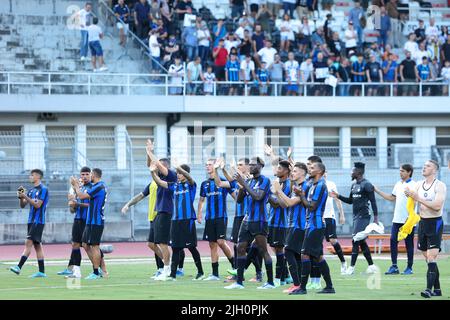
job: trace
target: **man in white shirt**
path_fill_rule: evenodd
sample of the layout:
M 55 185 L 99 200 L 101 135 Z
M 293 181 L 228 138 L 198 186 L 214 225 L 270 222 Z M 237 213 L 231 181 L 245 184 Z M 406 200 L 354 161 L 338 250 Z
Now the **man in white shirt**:
M 230 32 L 224 42 L 224 47 L 227 51 L 229 54 L 231 51 L 231 50 L 233 47 L 237 49 L 239 45 L 241 42 L 238 37 L 234 33 Z
M 284 68 L 286 72 L 286 81 L 288 81 L 288 85 L 286 87 L 287 95 L 296 96 L 298 93 L 299 89 L 300 75 L 300 71 L 299 64 L 294 58 L 294 54 L 293 52 L 289 52 L 288 56 L 288 60 L 284 63 Z
M 246 55 L 245 59 L 241 62 L 240 67 L 240 74 L 241 78 L 245 83 L 246 84 L 250 81 L 256 79 L 255 70 L 255 65 L 253 61 L 252 60 L 250 55 Z M 250 92 L 251 86 L 247 86 L 247 95 L 250 95 Z
M 104 63 L 102 45 L 101 47 L 100 41 L 103 37 L 102 29 L 98 25 L 98 17 L 93 17 L 93 23 L 87 27 L 88 36 L 89 42 L 89 46 L 91 53 L 91 60 L 94 72 L 101 71 L 105 71 L 108 69 Z M 97 59 L 99 64 L 99 68 L 97 70 Z
M 408 41 L 405 42 L 404 47 L 404 52 L 409 51 L 413 57 L 415 53 L 418 50 L 418 46 L 416 41 L 416 36 L 414 33 L 410 33 L 408 36 Z
M 424 57 L 428 58 L 429 62 L 431 59 L 431 55 L 430 51 L 427 50 L 426 46 L 425 41 L 424 41 L 419 44 L 419 49 L 414 52 L 412 56 L 415 61 L 417 66 L 418 65 L 422 63 L 422 61 L 423 57 Z
M 197 89 L 199 85 L 200 84 L 194 83 L 191 82 L 196 82 L 201 80 L 204 81 L 204 79 L 202 71 L 201 58 L 197 56 L 194 61 L 189 62 L 187 65 L 187 79 L 188 83 L 187 88 L 187 94 L 191 95 L 195 95 L 197 93 Z
M 438 38 L 440 34 L 439 30 L 435 24 L 435 20 L 434 18 L 430 18 L 430 24 L 425 29 L 425 34 L 428 41 L 433 37 Z
M 277 53 L 277 50 L 272 47 L 272 42 L 270 39 L 266 39 L 265 42 L 265 47 L 264 47 L 258 51 L 255 55 L 255 59 L 260 65 L 262 60 L 263 61 L 269 66 L 274 62 L 274 58 L 276 53 Z
M 386 273 L 386 275 L 399 274 L 399 270 L 397 265 L 398 247 L 398 243 L 397 238 L 399 230 L 404 224 L 408 218 L 409 215 L 406 207 L 407 201 L 407 197 L 405 194 L 405 188 L 408 187 L 414 190 L 416 183 L 412 180 L 413 170 L 413 166 L 410 164 L 402 164 L 400 167 L 400 176 L 401 180 L 397 182 L 393 189 L 392 194 L 385 193 L 375 186 L 374 189 L 377 194 L 389 201 L 395 202 L 395 205 L 391 235 L 390 245 L 392 265 Z M 414 228 L 413 232 L 405 239 L 405 243 L 407 251 L 408 263 L 407 267 L 402 274 L 407 275 L 413 274 L 412 270 L 414 254 Z
M 81 35 L 80 50 L 80 60 L 83 61 L 88 60 L 87 56 L 88 52 L 88 34 L 87 27 L 90 23 L 90 20 L 92 16 L 92 3 L 90 2 L 86 2 L 85 7 L 79 11 L 77 15 L 78 19 L 79 27 Z
M 160 69 L 160 55 L 161 51 L 160 49 L 161 45 L 158 41 L 158 29 L 153 29 L 150 31 L 149 44 L 150 52 L 152 59 L 151 63 L 152 67 L 152 72 L 159 73 Z
M 310 82 L 314 82 L 314 72 L 313 74 L 314 69 L 313 65 L 312 60 L 309 56 L 306 60 L 301 63 L 300 68 L 301 82 L 303 83 Z

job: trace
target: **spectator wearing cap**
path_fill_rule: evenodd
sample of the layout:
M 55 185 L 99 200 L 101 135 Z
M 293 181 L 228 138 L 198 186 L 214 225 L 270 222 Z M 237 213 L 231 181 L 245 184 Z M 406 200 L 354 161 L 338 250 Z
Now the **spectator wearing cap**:
M 426 40 L 426 38 L 424 22 L 422 19 L 419 19 L 419 24 L 418 28 L 414 30 L 414 31 L 416 38 L 417 43 L 419 43 L 425 40 Z
M 348 56 L 350 51 L 356 51 L 357 43 L 357 34 L 354 28 L 353 23 L 354 22 L 349 21 L 348 26 L 344 33 L 345 41 L 345 46 L 347 54 Z
M 224 47 L 224 40 L 220 38 L 218 45 L 218 46 L 213 49 L 214 68 L 214 72 L 216 76 L 219 81 L 223 81 L 225 78 L 225 66 L 227 62 L 228 56 L 228 52 Z
M 148 0 L 141 0 L 135 4 L 134 11 L 134 19 L 136 30 L 137 36 L 142 40 L 146 39 L 147 36 L 149 32 L 150 26 L 151 17 L 150 14 L 150 6 L 147 1 Z
M 389 16 L 386 14 L 386 10 L 385 7 L 381 7 L 380 10 L 380 29 L 377 31 L 379 32 L 378 39 L 378 45 L 382 48 L 384 48 L 388 42 L 388 38 L 391 31 L 391 25 Z
M 354 3 L 354 7 L 350 10 L 348 18 L 349 20 L 353 25 L 358 37 L 357 39 L 358 39 L 357 45 L 361 48 L 363 37 L 363 29 L 361 25 L 361 19 L 364 15 L 364 12 L 362 8 L 359 0 L 355 0 Z
M 203 64 L 205 64 L 209 58 L 210 54 L 211 35 L 206 22 L 205 21 L 201 21 L 201 22 L 198 26 L 197 35 L 198 39 L 198 43 L 199 55 Z
M 198 54 L 198 45 L 197 30 L 196 26 L 183 27 L 182 38 L 187 61 L 192 61 Z

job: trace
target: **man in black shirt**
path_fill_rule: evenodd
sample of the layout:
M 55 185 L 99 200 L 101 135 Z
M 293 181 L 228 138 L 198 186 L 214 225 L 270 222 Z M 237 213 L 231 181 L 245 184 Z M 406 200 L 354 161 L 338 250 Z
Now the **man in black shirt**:
M 374 187 L 369 181 L 364 178 L 365 164 L 360 162 L 356 162 L 352 171 L 352 180 L 356 180 L 352 185 L 350 195 L 348 198 L 341 195 L 334 191 L 330 192 L 331 197 L 336 198 L 348 204 L 353 204 L 353 237 L 358 233 L 365 230 L 370 223 L 369 200 L 372 207 L 374 218 L 374 223 L 378 223 L 378 211 L 375 198 Z M 373 263 L 369 247 L 365 240 L 356 241 L 352 240 L 353 248 L 352 247 L 351 265 L 347 271 L 347 275 L 351 275 L 353 274 L 360 247 L 367 261 L 369 266 L 367 269 L 366 273 L 375 273 L 377 270 Z
M 245 9 L 244 4 L 245 0 L 231 0 L 232 8 L 231 18 L 236 19 L 241 17 Z
M 346 58 L 342 58 L 340 65 L 338 69 L 339 80 L 338 84 L 338 95 L 341 96 L 348 96 L 349 94 L 349 85 L 347 84 L 341 84 L 344 83 L 350 82 L 351 68 L 349 60 Z
M 239 55 L 241 56 L 241 61 L 242 61 L 246 58 L 243 59 L 242 57 L 244 56 L 250 55 L 251 57 L 252 45 L 252 39 L 251 39 L 249 30 L 244 30 L 244 37 L 238 47 L 239 51 Z
M 401 80 L 401 82 L 406 82 L 413 83 L 417 82 L 418 77 L 417 74 L 416 63 L 411 57 L 411 52 L 406 51 L 406 57 L 401 63 L 399 68 Z M 402 86 L 403 96 L 410 95 L 412 96 L 417 90 L 417 86 L 409 84 Z
M 441 50 L 441 62 L 444 63 L 446 62 L 444 61 L 450 61 L 450 35 L 447 35 L 447 41 L 442 45 Z
M 414 32 L 416 36 L 416 41 L 418 44 L 425 40 L 426 40 L 425 29 L 424 25 L 424 21 L 420 19 L 419 22 L 419 26 Z
M 366 71 L 366 76 L 368 80 L 369 84 L 371 82 L 383 82 L 383 75 L 381 66 L 376 60 L 375 56 L 371 54 L 369 63 L 367 63 L 365 71 Z M 379 86 L 377 85 L 371 85 L 368 87 L 368 91 L 367 95 L 369 96 L 373 96 L 377 95 L 377 93 Z

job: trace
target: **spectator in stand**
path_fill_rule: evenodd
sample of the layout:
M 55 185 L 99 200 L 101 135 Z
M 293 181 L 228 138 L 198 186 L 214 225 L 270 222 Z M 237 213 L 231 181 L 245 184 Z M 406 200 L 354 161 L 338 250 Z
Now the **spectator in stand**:
M 414 31 L 416 38 L 417 43 L 419 43 L 425 40 L 426 40 L 426 36 L 424 22 L 422 19 L 419 19 L 419 24 L 418 28 L 414 30 Z
M 287 80 L 288 84 L 286 87 L 286 94 L 291 96 L 295 96 L 298 95 L 299 90 L 300 76 L 300 71 L 299 64 L 294 58 L 294 54 L 293 52 L 289 52 L 288 56 L 288 60 L 285 62 L 284 67 L 286 74 L 286 82 Z
M 219 19 L 217 23 L 213 28 L 214 40 L 214 48 L 218 46 L 219 42 L 220 39 L 224 39 L 225 38 L 227 34 L 226 27 L 225 27 L 223 19 Z
M 248 0 L 247 2 L 249 6 L 250 10 L 250 15 L 254 18 L 255 18 L 258 11 L 259 11 L 260 1 L 261 0 Z
M 238 18 L 242 15 L 245 10 L 245 6 L 246 2 L 245 0 L 230 0 L 232 9 L 231 16 L 233 19 L 237 19 Z
M 406 57 L 401 63 L 399 69 L 400 77 L 402 82 L 407 82 L 411 83 L 417 82 L 418 76 L 415 62 L 411 56 L 411 52 L 407 51 L 406 53 Z M 409 95 L 413 96 L 417 90 L 416 86 L 409 84 L 405 84 L 407 85 L 402 86 L 402 95 L 404 96 Z
M 263 61 L 260 68 L 258 68 L 257 75 L 257 79 L 259 87 L 259 91 L 261 96 L 267 96 L 268 94 L 268 89 L 270 85 L 269 75 L 269 71 L 268 71 L 266 62 Z
M 448 34 L 449 36 L 448 26 L 442 25 L 441 28 L 441 33 L 438 39 L 438 41 L 440 44 L 444 44 L 447 40 Z
M 441 47 L 441 51 L 440 49 L 441 55 L 441 61 L 450 61 L 450 35 L 447 35 L 446 40 L 446 41 Z
M 393 83 L 397 84 L 398 75 L 397 71 L 398 69 L 398 65 L 396 61 L 395 59 L 394 61 L 394 54 L 390 53 L 389 53 L 386 60 L 382 62 L 383 78 L 384 82 Z M 387 86 L 385 86 L 385 91 L 384 95 L 389 97 L 391 88 Z M 397 87 L 395 84 L 393 87 L 393 95 L 397 97 Z
M 172 77 L 171 78 L 170 84 L 175 86 L 169 88 L 169 94 L 174 95 L 181 95 L 183 91 L 183 87 L 182 86 L 183 82 L 183 78 L 185 74 L 184 68 L 182 64 L 181 65 L 181 60 L 179 56 L 176 56 L 173 64 L 171 64 L 168 70 L 168 75 Z
M 223 81 L 225 78 L 225 66 L 227 62 L 228 55 L 228 51 L 224 48 L 224 40 L 220 38 L 218 46 L 213 49 L 214 68 L 214 72 L 216 76 L 219 81 Z
M 296 6 L 297 0 L 282 0 L 283 7 L 284 13 L 285 14 L 289 13 L 290 18 L 294 19 L 294 15 L 293 15 L 296 8 Z
M 179 0 L 176 7 L 176 10 L 175 10 L 178 15 L 178 26 L 180 29 L 185 26 L 184 22 L 186 13 L 187 14 L 192 14 L 193 12 L 194 7 L 191 0 Z
M 318 43 L 318 41 L 321 45 L 326 43 L 325 40 L 324 35 L 324 31 L 322 26 L 320 27 L 318 27 L 317 30 L 312 33 L 311 40 L 312 43 Z
M 388 42 L 388 38 L 391 31 L 391 25 L 389 16 L 386 14 L 386 10 L 385 7 L 381 7 L 380 10 L 380 28 L 378 31 L 379 34 L 378 39 L 378 44 L 381 48 L 385 48 L 385 47 Z
M 114 12 L 117 19 L 117 21 L 116 25 L 119 31 L 119 36 L 120 40 L 119 44 L 122 46 L 125 46 L 129 27 L 128 22 L 129 24 L 129 19 L 130 11 L 128 7 L 124 2 L 124 0 L 120 0 L 117 2 L 119 3 L 114 6 Z
M 203 78 L 204 83 L 203 87 L 203 91 L 205 95 L 211 95 L 214 93 L 214 89 L 216 78 L 215 74 L 213 73 L 213 69 L 211 65 L 209 65 L 208 64 L 206 73 L 204 73 Z
M 186 55 L 186 59 L 191 62 L 198 54 L 198 45 L 197 30 L 196 26 L 193 26 L 189 27 L 183 27 L 182 38 L 184 49 L 184 51 Z
M 300 79 L 302 83 L 313 82 L 314 82 L 314 67 L 312 61 L 313 60 L 309 57 L 308 57 L 301 63 L 300 68 Z
M 188 81 L 187 88 L 187 94 L 190 95 L 196 95 L 198 90 L 199 84 L 195 83 L 201 80 L 203 81 L 205 80 L 203 76 L 202 69 L 201 59 L 198 55 L 195 59 L 187 64 L 187 83 Z
M 92 23 L 87 28 L 89 42 L 89 46 L 91 53 L 91 61 L 93 68 L 93 72 L 100 72 L 108 70 L 104 62 L 102 46 L 101 47 L 100 39 L 102 39 L 104 35 L 101 28 L 98 25 L 98 18 L 94 17 Z M 97 68 L 97 60 L 99 64 L 99 68 Z
M 158 19 L 156 24 L 156 28 L 158 32 L 158 38 L 160 42 L 165 42 L 168 36 L 168 30 L 166 26 L 165 27 L 162 18 L 161 18 L 159 19 Z
M 175 33 L 173 19 L 173 11 L 166 0 L 161 0 L 161 5 L 160 9 L 161 15 L 163 22 L 164 25 L 167 29 L 168 34 L 173 34 Z
M 255 56 L 255 60 L 260 66 L 262 61 L 265 61 L 267 65 L 271 65 L 274 60 L 274 57 L 277 52 L 277 50 L 272 47 L 272 42 L 270 39 L 266 39 L 265 42 L 265 47 L 259 50 Z
M 427 57 L 423 57 L 421 63 L 416 66 L 416 71 L 419 83 L 420 82 L 427 82 L 432 81 L 434 80 L 429 63 L 429 61 Z M 423 85 L 422 88 L 422 95 L 425 96 L 430 96 L 431 92 L 432 86 L 428 85 Z
M 312 63 L 313 64 L 315 75 L 314 77 L 316 82 L 323 83 L 324 83 L 326 78 L 328 78 L 329 74 L 329 69 L 328 65 L 327 60 L 321 52 L 317 55 L 317 61 Z M 324 95 L 326 91 L 325 88 L 324 84 L 320 84 L 315 86 L 314 85 L 313 91 L 315 96 L 317 96 Z
M 226 62 L 225 69 L 225 81 L 230 82 L 239 82 L 240 65 L 236 55 L 232 53 L 230 55 L 230 60 Z M 231 83 L 230 85 L 229 83 L 229 90 L 228 94 L 230 95 L 234 95 L 238 94 L 239 84 L 235 84 Z
M 142 40 L 146 39 L 148 35 L 150 27 L 151 16 L 150 15 L 150 6 L 147 1 L 148 0 L 139 0 L 141 1 L 137 2 L 134 8 L 134 21 L 136 29 L 137 36 Z
M 267 5 L 265 4 L 261 4 L 258 12 L 256 16 L 256 22 L 261 25 L 263 31 L 267 32 L 268 36 L 272 34 L 272 31 L 271 22 L 275 16 L 269 11 Z
M 231 48 L 237 48 L 239 45 L 241 41 L 239 39 L 233 32 L 230 32 L 226 38 L 224 44 L 225 49 L 230 53 L 231 53 Z
M 362 54 L 358 54 L 357 57 L 357 61 L 353 62 L 352 67 L 351 73 L 352 75 L 352 82 L 357 83 L 361 83 L 365 82 L 365 76 L 366 62 L 365 64 L 364 58 Z M 362 91 L 362 86 L 360 85 L 352 85 L 352 95 L 356 96 L 360 96 Z
M 429 42 L 427 46 L 427 50 L 429 53 L 430 61 L 435 58 L 440 62 L 440 55 L 441 57 L 440 50 L 440 45 L 439 41 L 437 37 L 431 37 Z
M 270 81 L 275 82 L 281 82 L 283 81 L 283 77 L 284 65 L 279 54 L 275 54 L 274 61 L 268 66 L 269 74 Z M 276 84 L 274 88 L 275 92 L 272 93 L 278 96 L 281 94 L 281 86 L 282 85 Z
M 302 19 L 302 23 L 299 27 L 298 30 L 298 48 L 302 55 L 304 56 L 306 55 L 306 51 L 310 46 L 312 33 L 309 25 L 309 21 L 307 16 L 303 16 Z
M 280 25 L 280 33 L 281 45 L 280 52 L 285 51 L 283 52 L 288 52 L 289 50 L 291 41 L 294 41 L 294 36 L 293 27 L 290 20 L 290 16 L 288 14 L 284 14 L 283 16 L 283 20 Z
M 441 76 L 443 79 L 443 85 L 444 83 L 443 90 L 443 95 L 446 96 L 449 94 L 450 78 L 450 60 L 446 60 L 444 63 L 444 66 L 441 71 Z
M 400 14 L 397 8 L 397 0 L 390 0 L 390 1 L 386 3 L 386 10 L 388 15 L 390 19 L 391 27 L 391 31 L 390 36 L 388 41 L 394 49 L 395 48 L 399 48 L 401 47 L 402 39 L 402 28 L 400 18 Z
M 160 2 L 159 0 L 152 0 L 151 2 L 150 9 L 150 14 L 151 20 L 154 24 L 158 19 L 161 19 Z
M 415 60 L 416 64 L 417 65 L 421 64 L 423 60 L 422 61 L 423 57 L 427 57 L 429 60 L 431 57 L 431 53 L 427 49 L 425 40 L 419 44 L 419 48 L 413 55 L 413 59 Z
M 155 73 L 159 73 L 160 71 L 160 57 L 161 53 L 160 51 L 161 45 L 158 41 L 158 29 L 155 28 L 150 31 L 149 44 L 150 52 L 152 61 L 151 62 L 152 68 L 152 72 Z
M 168 63 L 172 61 L 174 57 L 179 56 L 180 56 L 180 48 L 177 42 L 175 35 L 171 34 L 173 35 L 170 35 L 168 40 L 164 48 L 164 55 L 163 60 L 164 64 Z
M 348 96 L 349 94 L 349 90 L 350 86 L 346 83 L 350 82 L 351 70 L 350 62 L 347 58 L 343 58 L 341 62 L 341 65 L 338 71 L 339 77 L 342 83 L 338 83 L 338 95 L 341 96 Z
M 203 64 L 207 64 L 206 63 L 210 56 L 210 51 L 211 35 L 206 22 L 202 21 L 198 27 L 197 34 L 198 39 L 198 43 L 199 55 Z
M 418 49 L 418 45 L 416 41 L 415 40 L 415 35 L 414 33 L 410 33 L 408 36 L 408 40 L 406 41 L 404 45 L 404 50 L 406 54 L 406 51 L 410 52 L 413 55 L 415 55 L 415 53 Z
M 333 31 L 330 26 L 333 20 L 332 14 L 330 13 L 329 12 L 326 16 L 326 19 L 323 27 L 324 33 L 325 42 L 328 43 L 331 41 L 333 33 Z
M 354 31 L 353 23 L 351 22 L 348 23 L 348 27 L 346 30 L 344 34 L 345 40 L 345 46 L 347 54 L 348 55 L 351 50 L 356 51 L 357 45 L 357 34 L 355 30 Z
M 365 71 L 366 73 L 367 82 L 372 83 L 383 82 L 383 72 L 380 63 L 376 61 L 376 59 L 375 55 L 370 55 L 369 61 L 366 65 Z M 367 95 L 370 96 L 376 96 L 378 92 L 378 90 L 380 86 L 378 85 L 370 85 L 369 87 L 368 85 L 368 90 Z
M 318 0 L 307 0 L 307 3 L 308 13 L 310 16 L 314 16 L 314 11 L 318 11 Z
M 296 3 L 296 9 L 299 20 L 300 19 L 303 17 L 307 17 L 309 16 L 309 12 L 307 4 L 308 1 L 306 0 L 297 0 Z
M 278 16 L 279 12 L 281 8 L 281 0 L 267 0 L 267 8 L 273 18 L 276 19 Z
M 358 47 L 361 47 L 362 45 L 363 28 L 361 24 L 361 19 L 364 15 L 364 12 L 362 8 L 359 0 L 355 0 L 354 3 L 354 7 L 350 10 L 348 18 L 350 23 L 351 21 L 357 34 L 357 43 Z
M 80 50 L 80 60 L 83 61 L 89 60 L 87 57 L 89 44 L 88 33 L 87 28 L 91 21 L 92 15 L 92 3 L 90 2 L 86 2 L 85 7 L 78 12 L 77 15 L 80 31 L 81 35 Z
M 440 64 L 437 58 L 435 57 L 434 57 L 430 64 L 431 75 L 431 79 L 432 77 L 433 81 L 435 81 L 439 78 L 440 72 L 440 68 L 441 70 Z M 437 85 L 436 87 L 433 88 L 437 88 Z
M 252 51 L 252 41 L 250 36 L 250 32 L 247 30 L 245 30 L 244 33 L 244 37 L 241 43 L 239 44 L 238 48 L 240 57 L 240 61 L 243 61 L 247 55 L 250 55 L 251 57 Z
M 248 83 L 256 79 L 255 69 L 255 65 L 251 58 L 251 55 L 246 55 L 245 57 L 240 64 L 240 75 L 241 79 L 247 86 L 247 91 L 246 95 L 250 95 L 250 92 L 251 86 L 248 85 Z
M 331 53 L 335 56 L 341 56 L 345 55 L 346 52 L 343 50 L 345 45 L 344 44 L 340 39 L 339 36 L 338 32 L 333 32 L 332 38 L 330 40 L 327 44 L 330 49 Z
M 429 42 L 432 37 L 438 38 L 440 34 L 440 32 L 439 30 L 435 24 L 435 20 L 434 18 L 430 18 L 430 21 L 428 26 L 426 27 L 425 32 L 426 37 Z
M 382 61 L 382 54 L 380 49 L 377 43 L 372 43 L 368 49 L 365 51 L 369 54 L 366 54 L 367 57 L 370 57 L 370 55 L 374 55 L 376 59 L 377 62 L 381 63 Z
M 392 59 L 393 61 L 397 61 L 399 58 L 392 50 L 392 49 L 391 45 L 387 44 L 385 48 L 382 56 L 382 60 L 384 61 L 388 60 L 389 53 L 390 54 L 392 54 Z
M 250 32 L 252 31 L 252 27 L 250 26 L 249 25 L 248 20 L 243 20 L 239 23 L 239 27 L 235 30 L 234 34 L 241 40 L 244 38 L 244 31 L 246 30 Z
M 262 27 L 260 24 L 256 24 L 254 33 L 252 35 L 252 45 L 253 51 L 255 54 L 264 47 L 264 43 L 265 35 L 264 31 L 262 31 Z

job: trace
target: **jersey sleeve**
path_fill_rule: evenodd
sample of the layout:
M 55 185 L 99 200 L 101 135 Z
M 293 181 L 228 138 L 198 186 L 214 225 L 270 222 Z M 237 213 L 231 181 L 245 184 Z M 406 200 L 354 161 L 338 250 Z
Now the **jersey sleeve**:
M 325 188 L 326 190 L 326 186 L 321 180 L 317 185 L 315 189 L 313 194 L 312 201 L 316 201 L 315 202 L 319 201 L 321 197 L 326 191 L 327 194 L 327 191 L 323 189 Z
M 95 198 L 95 196 L 105 187 L 101 184 L 97 184 L 97 185 L 93 187 L 89 190 L 88 189 L 87 193 L 90 197 L 91 198 Z
M 48 190 L 45 186 L 44 188 L 42 188 L 38 199 L 44 201 L 48 194 Z
M 266 177 L 265 177 L 261 185 L 260 184 L 260 189 L 261 189 L 267 193 L 268 194 L 270 194 L 270 188 L 271 184 L 269 179 Z
M 143 197 L 147 197 L 150 193 L 150 184 L 149 184 L 143 189 L 142 194 L 145 196 Z
M 373 187 L 372 183 L 368 182 L 366 182 L 364 188 L 364 190 L 368 193 L 374 192 L 374 185 Z
M 175 171 L 169 169 L 168 172 L 168 176 L 167 174 L 166 181 L 169 182 L 176 182 L 177 180 L 177 176 L 175 172 Z
M 194 181 L 194 184 L 189 186 L 190 189 L 191 201 L 194 201 L 195 200 L 197 185 Z
M 205 198 L 206 198 L 205 183 L 206 182 L 202 182 L 200 189 L 200 197 Z
M 168 182 L 167 185 L 168 185 L 168 189 L 173 192 L 175 191 L 176 187 L 176 183 L 172 182 Z

